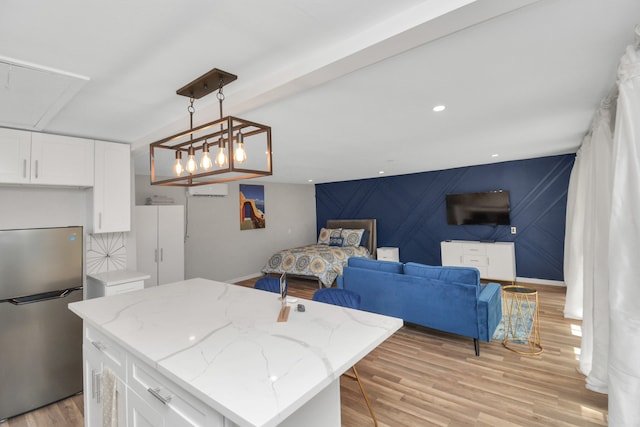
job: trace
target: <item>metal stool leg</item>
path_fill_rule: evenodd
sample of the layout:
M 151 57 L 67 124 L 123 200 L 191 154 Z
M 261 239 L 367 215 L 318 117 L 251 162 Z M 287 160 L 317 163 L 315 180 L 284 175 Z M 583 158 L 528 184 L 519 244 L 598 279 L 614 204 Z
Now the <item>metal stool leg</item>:
M 353 376 L 349 374 L 345 373 L 346 376 L 352 379 L 357 381 L 358 384 L 367 406 L 374 423 L 374 427 L 378 427 L 378 422 L 372 407 L 366 393 L 363 385 L 358 374 L 355 366 L 351 366 L 354 374 Z

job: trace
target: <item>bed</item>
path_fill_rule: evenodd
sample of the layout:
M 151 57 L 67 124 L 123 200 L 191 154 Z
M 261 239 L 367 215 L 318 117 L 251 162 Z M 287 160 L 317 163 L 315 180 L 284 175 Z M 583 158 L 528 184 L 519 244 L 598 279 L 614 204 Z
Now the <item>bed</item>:
M 332 219 L 327 221 L 326 226 L 322 229 L 317 243 L 310 245 L 278 251 L 270 257 L 262 272 L 268 275 L 286 273 L 292 276 L 317 279 L 319 286 L 330 287 L 338 276 L 342 274 L 343 268 L 347 263 L 348 258 L 353 256 L 368 258 L 375 258 L 377 246 L 376 219 Z M 353 245 L 358 234 L 358 230 L 364 230 L 358 246 Z M 341 230 L 338 234 L 337 230 Z

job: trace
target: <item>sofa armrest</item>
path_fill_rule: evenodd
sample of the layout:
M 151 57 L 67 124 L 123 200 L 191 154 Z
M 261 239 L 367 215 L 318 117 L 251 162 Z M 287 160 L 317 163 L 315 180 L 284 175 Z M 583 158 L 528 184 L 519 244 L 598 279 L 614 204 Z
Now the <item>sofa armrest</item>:
M 491 341 L 493 335 L 502 318 L 502 291 L 501 286 L 497 283 L 489 283 L 481 287 L 478 299 L 478 308 L 480 339 L 487 341 Z

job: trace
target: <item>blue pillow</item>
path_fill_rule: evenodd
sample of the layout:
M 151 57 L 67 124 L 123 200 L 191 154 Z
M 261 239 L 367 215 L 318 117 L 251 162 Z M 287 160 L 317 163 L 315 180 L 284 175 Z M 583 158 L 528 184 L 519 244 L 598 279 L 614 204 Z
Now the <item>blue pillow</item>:
M 329 245 L 330 243 L 330 239 L 333 237 L 341 237 L 341 228 L 333 229 L 329 229 L 322 227 L 318 237 L 317 245 Z
M 337 237 L 331 236 L 329 240 L 329 246 L 333 246 L 342 247 L 344 242 L 344 239 L 341 237 Z
M 364 229 L 360 242 L 360 246 L 364 246 L 367 247 L 370 231 L 368 229 Z

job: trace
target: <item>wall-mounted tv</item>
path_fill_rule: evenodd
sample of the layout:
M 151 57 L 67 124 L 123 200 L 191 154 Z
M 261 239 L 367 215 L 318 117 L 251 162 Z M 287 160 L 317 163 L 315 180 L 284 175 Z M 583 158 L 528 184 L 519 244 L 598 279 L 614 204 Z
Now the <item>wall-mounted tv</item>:
M 510 225 L 510 206 L 509 191 L 499 190 L 497 191 L 480 192 L 474 193 L 452 194 L 446 194 L 447 222 L 450 225 L 465 225 L 469 224 L 484 225 Z

